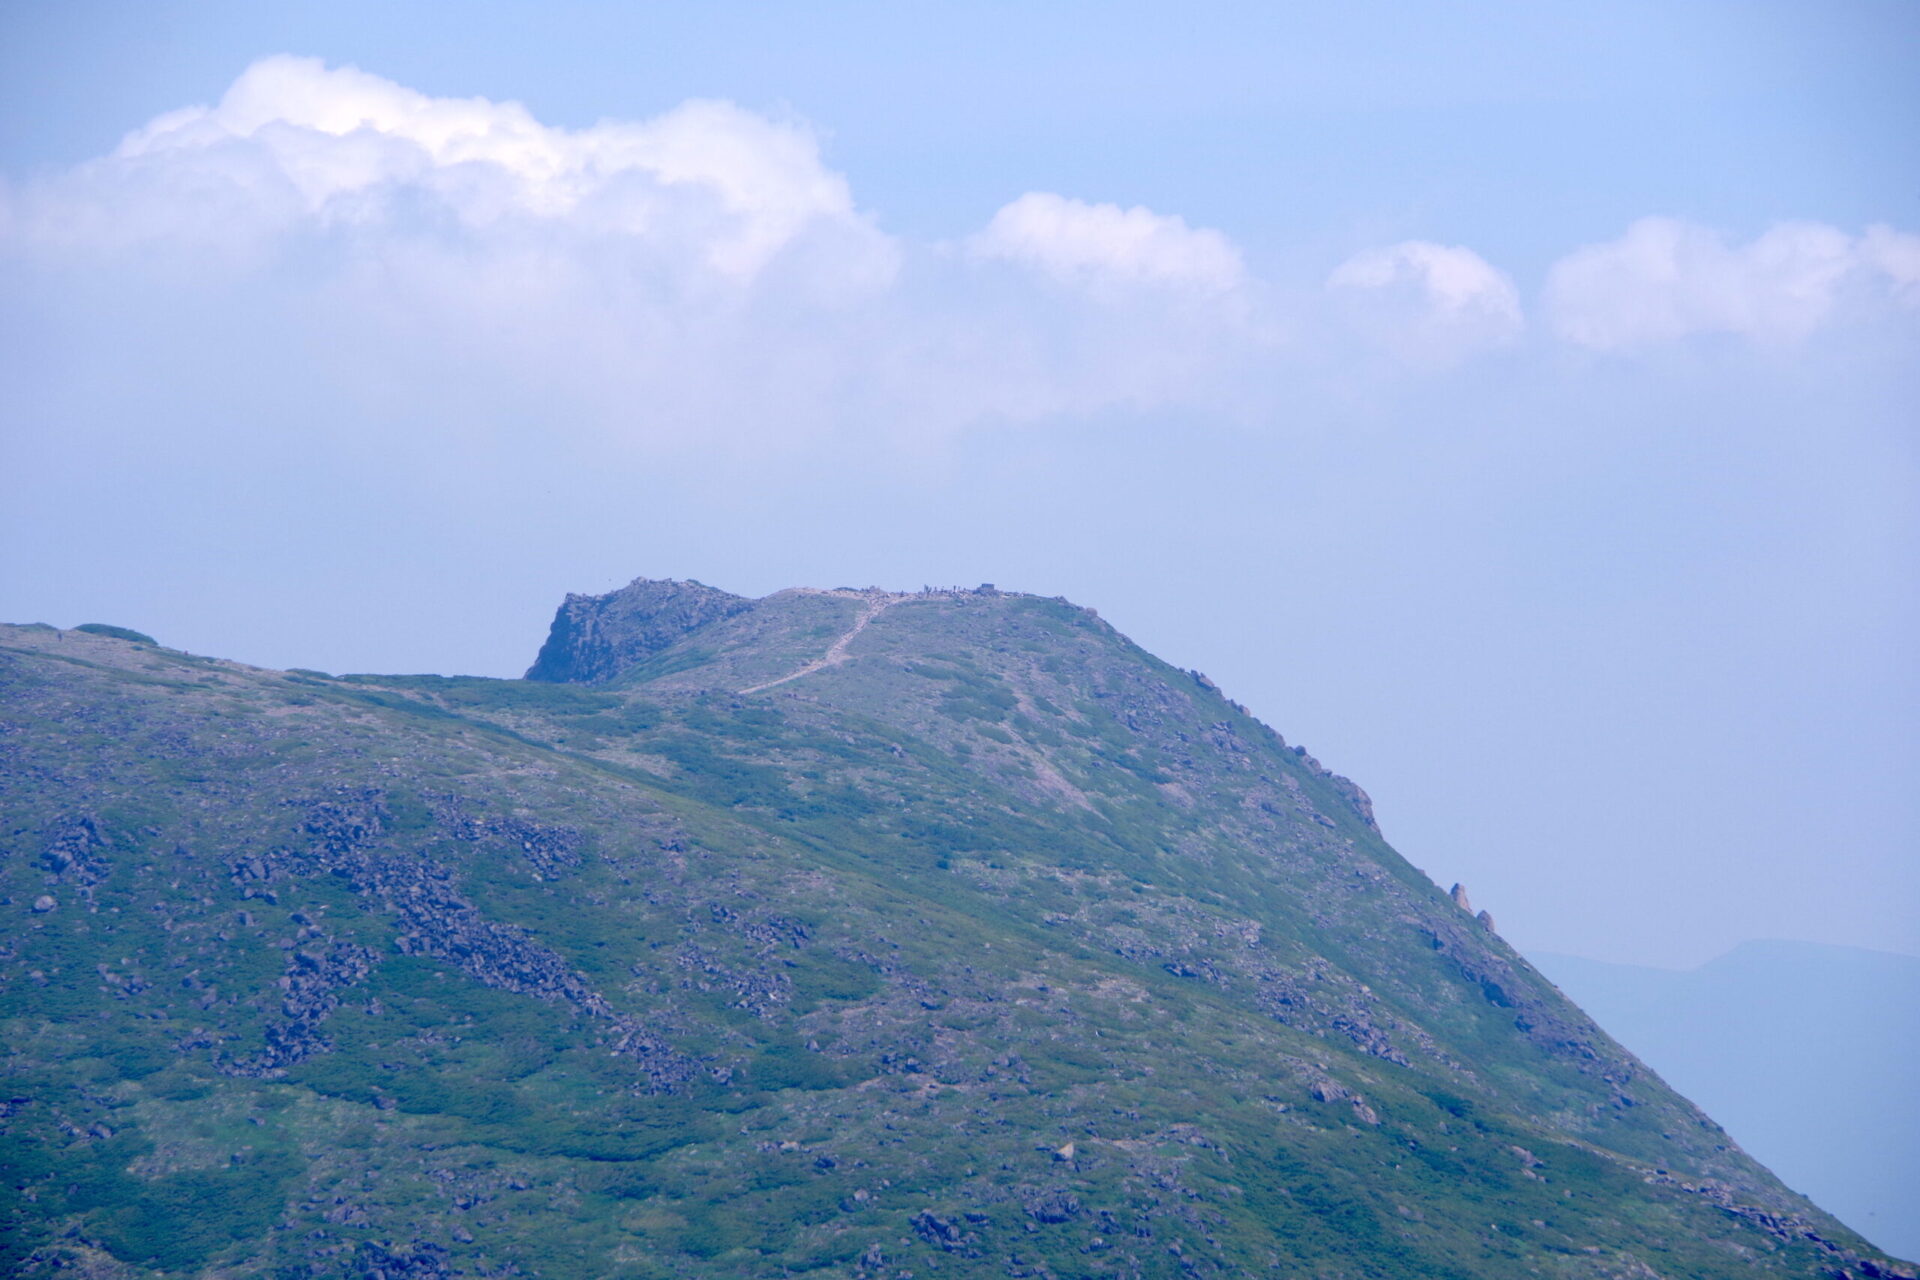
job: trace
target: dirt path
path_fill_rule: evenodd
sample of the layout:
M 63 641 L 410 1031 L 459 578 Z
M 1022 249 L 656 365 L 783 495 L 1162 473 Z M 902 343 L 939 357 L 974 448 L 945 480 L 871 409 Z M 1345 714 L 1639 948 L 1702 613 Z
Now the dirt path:
M 760 692 L 817 672 L 846 660 L 848 645 L 880 614 L 904 597 L 888 595 L 867 598 L 867 603 L 849 629 L 836 639 L 821 658 L 809 663 L 782 677 L 738 691 L 742 695 Z

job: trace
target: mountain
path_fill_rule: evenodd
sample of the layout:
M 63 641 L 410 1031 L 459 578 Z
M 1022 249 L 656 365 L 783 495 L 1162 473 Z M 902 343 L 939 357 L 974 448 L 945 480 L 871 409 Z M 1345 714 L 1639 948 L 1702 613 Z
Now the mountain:
M 1750 941 L 1694 970 L 1678 971 L 1614 964 L 1554 954 L 1530 956 L 1539 968 L 1668 1081 L 1726 1125 L 1751 1153 L 1879 1245 L 1907 1256 L 1920 1255 L 1920 1091 L 1915 1088 L 1915 1063 L 1920 1061 L 1920 958 L 1813 942 Z
M 0 1053 L 5 1052 L 3 1266 L 22 1276 L 1061 1277 L 1696 1277 L 1913 1275 L 1778 1180 L 1594 1024 L 1491 930 L 1386 846 L 1364 793 L 1252 718 L 1206 679 L 1145 654 L 1087 608 L 998 590 L 789 590 L 751 601 L 697 584 L 641 581 L 603 597 L 569 597 L 527 680 L 275 672 L 170 650 L 135 632 L 0 630 Z

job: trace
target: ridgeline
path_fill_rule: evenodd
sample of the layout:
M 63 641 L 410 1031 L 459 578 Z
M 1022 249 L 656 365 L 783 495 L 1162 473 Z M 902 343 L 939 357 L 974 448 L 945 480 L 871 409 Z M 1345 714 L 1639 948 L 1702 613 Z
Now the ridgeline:
M 426 1277 L 1460 1277 L 1912 1276 L 1762 1169 L 1381 838 L 1365 793 L 1251 717 L 1204 677 L 1155 660 L 1083 607 L 999 590 L 790 590 L 752 601 L 698 584 L 642 581 L 603 597 L 569 597 L 526 680 L 274 672 L 177 652 L 117 628 L 0 627 L 0 1164 L 0 1270 L 19 1276 Z

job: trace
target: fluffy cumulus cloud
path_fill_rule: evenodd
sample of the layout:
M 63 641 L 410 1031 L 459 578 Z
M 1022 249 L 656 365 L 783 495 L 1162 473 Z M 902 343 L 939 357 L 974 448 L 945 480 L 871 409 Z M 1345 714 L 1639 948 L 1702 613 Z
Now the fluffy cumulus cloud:
M 1351 322 L 1365 333 L 1414 363 L 1451 363 L 1475 351 L 1511 342 L 1525 329 L 1519 292 L 1511 279 L 1468 248 L 1421 241 L 1409 241 L 1361 252 L 1339 265 L 1326 284 Z
M 1245 281 L 1241 253 L 1219 230 L 1191 227 L 1179 216 L 1158 214 L 1148 208 L 1089 203 L 1052 193 L 1030 192 L 1001 208 L 983 231 L 970 238 L 966 245 L 975 258 L 1010 262 L 1029 267 L 1063 281 L 1086 284 L 1142 285 L 1220 293 L 1236 288 Z
M 86 373 L 55 374 L 16 347 L 0 372 L 53 397 L 95 384 L 112 359 L 144 362 L 138 375 L 116 368 L 137 402 L 104 415 L 130 421 L 170 396 L 188 420 L 212 390 L 247 376 L 322 420 L 464 421 L 485 416 L 659 449 L 729 446 L 756 457 L 836 437 L 930 437 L 974 426 L 1174 409 L 1266 422 L 1297 411 L 1308 379 L 1325 377 L 1355 327 L 1418 372 L 1514 342 L 1527 327 L 1514 281 L 1471 249 L 1416 240 L 1368 251 L 1291 289 L 1256 278 L 1229 236 L 1166 212 L 1027 192 L 954 244 L 919 244 L 887 233 L 858 203 L 807 124 L 716 101 L 690 101 L 651 119 L 559 129 L 514 102 L 434 97 L 355 69 L 278 56 L 248 67 L 216 103 L 168 112 L 131 133 L 107 156 L 0 186 L 0 325 L 46 342 L 48 355 L 99 357 Z M 1855 237 L 1819 226 L 1785 226 L 1741 247 L 1679 222 L 1648 220 L 1616 242 L 1580 250 L 1554 268 L 1544 302 L 1556 333 L 1584 346 L 1625 346 L 1707 330 L 1790 337 L 1818 324 L 1866 280 L 1883 296 L 1920 304 L 1920 239 L 1881 227 Z
M 129 135 L 112 155 L 19 194 L 12 219 L 21 234 L 93 247 L 177 238 L 222 242 L 309 227 L 385 228 L 439 218 L 468 230 L 565 225 L 575 230 L 618 234 L 688 254 L 721 277 L 747 281 L 810 231 L 836 233 L 884 272 L 891 246 L 855 209 L 845 179 L 823 167 L 814 136 L 800 125 L 773 121 L 724 102 L 692 101 L 656 119 L 572 131 L 541 125 L 520 104 L 473 99 L 436 99 L 353 68 L 330 68 L 314 58 L 273 57 L 250 66 L 217 104 L 169 112 Z
M 864 213 L 806 125 L 714 101 L 690 101 L 658 117 L 571 130 L 545 125 L 518 103 L 432 97 L 368 73 L 297 57 L 270 57 L 248 68 L 215 104 L 168 112 L 133 132 L 108 156 L 0 189 L 0 260 L 40 271 L 43 291 L 123 295 L 110 310 L 129 316 L 143 303 L 170 318 L 218 286 L 243 293 L 311 330 L 304 339 L 371 387 L 421 382 L 413 371 L 550 392 L 553 413 L 599 421 L 636 438 L 709 441 L 716 433 L 795 441 L 860 420 L 914 430 L 1181 403 L 1216 394 L 1224 366 L 1254 359 L 1267 341 L 1236 291 L 1245 279 L 1239 252 L 1226 236 L 1159 213 L 1030 194 L 1001 209 L 960 254 L 895 238 Z
M 1543 296 L 1555 334 L 1570 342 L 1594 349 L 1631 348 L 1703 334 L 1730 334 L 1771 344 L 1799 341 L 1835 319 L 1845 305 L 1863 294 L 1888 293 L 1904 304 L 1920 303 L 1920 238 L 1879 226 L 1858 237 L 1822 223 L 1782 223 L 1744 244 L 1733 244 L 1712 230 L 1673 218 L 1647 218 L 1634 223 L 1619 239 L 1578 249 L 1552 266 Z

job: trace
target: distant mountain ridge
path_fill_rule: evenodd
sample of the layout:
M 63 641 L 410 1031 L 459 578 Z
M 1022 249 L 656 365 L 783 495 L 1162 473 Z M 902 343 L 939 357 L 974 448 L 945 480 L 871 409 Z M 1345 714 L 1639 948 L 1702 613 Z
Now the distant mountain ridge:
M 1249 716 L 1206 679 L 1145 654 L 1087 608 L 1010 591 L 791 590 L 750 601 L 700 584 L 641 580 L 603 596 L 568 596 L 526 680 L 269 672 L 102 635 L 23 626 L 0 629 L 0 904 L 11 922 L 0 962 L 0 1039 L 7 1053 L 0 1258 L 17 1275 L 427 1276 L 1241 1276 L 1910 1276 L 1771 1175 L 1381 839 L 1364 793 Z
M 1920 1096 L 1915 1065 L 1920 1062 L 1920 957 L 1806 942 L 1757 939 L 1692 970 L 1677 971 L 1607 963 L 1549 953 L 1530 956 L 1541 970 L 1678 1089 L 1708 1110 L 1786 1182 L 1806 1192 L 1883 1247 L 1910 1256 L 1920 1253 Z

